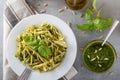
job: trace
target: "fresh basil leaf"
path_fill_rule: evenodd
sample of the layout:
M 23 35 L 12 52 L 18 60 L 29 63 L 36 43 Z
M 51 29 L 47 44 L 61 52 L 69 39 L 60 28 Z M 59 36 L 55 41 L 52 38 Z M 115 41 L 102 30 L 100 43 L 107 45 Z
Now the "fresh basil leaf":
M 45 45 L 45 41 L 43 40 L 42 39 L 39 43 L 39 45 Z
M 35 39 L 27 44 L 31 45 L 29 46 L 34 46 L 38 45 L 39 42 Z
M 100 24 L 101 19 L 97 17 L 93 19 L 93 24 L 96 25 Z
M 26 36 L 22 39 L 26 42 L 29 42 L 30 41 L 30 37 L 28 36 Z
M 94 29 L 95 31 L 95 27 L 92 22 L 91 24 L 90 22 L 90 26 L 89 30 L 93 31 Z
M 109 27 L 113 22 L 113 19 L 111 18 L 107 18 L 103 19 L 99 17 L 97 17 L 93 19 L 93 23 L 94 25 L 96 30 L 102 30 Z
M 42 45 L 38 48 L 38 50 L 39 54 L 44 57 L 47 58 L 48 58 L 52 55 L 51 50 L 48 46 Z
M 24 40 L 27 44 L 31 46 L 38 45 L 38 41 L 36 40 L 37 39 L 31 36 L 26 36 L 25 35 Z
M 103 27 L 103 28 L 107 28 L 113 23 L 113 19 L 111 18 L 105 18 L 101 20 Z
M 101 19 L 102 18 L 96 17 L 92 20 L 94 26 L 96 30 L 102 30 L 103 24 L 102 26 Z
M 39 47 L 37 44 L 36 46 L 31 47 L 33 48 L 33 50 L 37 51 Z
M 91 20 L 92 15 L 93 13 L 91 9 L 89 8 L 87 8 L 85 12 L 85 18 L 87 21 Z
M 89 30 L 91 26 L 91 24 L 77 24 L 77 28 L 81 30 Z
M 34 37 L 30 36 L 26 36 L 23 38 L 25 42 L 32 42 L 34 39 Z

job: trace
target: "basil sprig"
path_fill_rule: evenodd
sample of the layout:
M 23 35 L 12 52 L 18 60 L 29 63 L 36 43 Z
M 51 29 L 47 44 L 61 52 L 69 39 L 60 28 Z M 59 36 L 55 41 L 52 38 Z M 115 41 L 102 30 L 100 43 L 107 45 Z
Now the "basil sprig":
M 111 18 L 102 18 L 100 15 L 101 9 L 103 8 L 101 8 L 98 10 L 97 11 L 96 4 L 96 0 L 93 0 L 92 7 L 93 8 L 88 8 L 86 9 L 84 17 L 87 22 L 88 23 L 82 24 L 77 24 L 77 28 L 81 30 L 92 30 L 90 31 L 96 30 L 101 31 L 106 28 L 107 28 L 113 23 L 113 19 Z
M 23 39 L 28 45 L 32 47 L 32 49 L 36 51 L 42 56 L 46 58 L 49 58 L 52 54 L 51 50 L 46 44 L 44 40 L 40 40 L 40 41 L 35 38 L 31 36 L 25 36 Z

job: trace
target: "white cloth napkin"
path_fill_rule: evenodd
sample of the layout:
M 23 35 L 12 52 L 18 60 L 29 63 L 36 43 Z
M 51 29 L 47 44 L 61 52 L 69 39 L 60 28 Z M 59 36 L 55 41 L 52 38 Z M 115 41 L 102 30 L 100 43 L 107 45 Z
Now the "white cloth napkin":
M 8 38 L 9 33 L 16 24 L 22 19 L 28 16 L 36 14 L 34 10 L 27 4 L 25 0 L 7 0 L 6 3 L 4 11 L 4 64 L 3 62 L 4 68 L 4 73 L 3 80 L 17 80 L 18 75 L 15 73 L 13 71 L 10 67 L 10 66 L 6 58 L 6 55 L 5 54 L 7 54 L 5 51 L 6 51 L 5 48 L 6 42 L 7 36 Z M 78 73 L 77 72 L 75 68 L 73 66 L 68 73 L 59 80 L 69 80 L 74 76 Z

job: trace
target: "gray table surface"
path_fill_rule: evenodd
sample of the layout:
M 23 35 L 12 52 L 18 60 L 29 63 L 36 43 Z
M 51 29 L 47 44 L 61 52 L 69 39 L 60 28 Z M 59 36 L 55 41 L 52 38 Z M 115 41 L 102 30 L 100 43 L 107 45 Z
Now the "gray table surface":
M 89 31 L 85 33 L 82 31 L 77 29 L 75 25 L 78 23 L 83 23 L 84 21 L 84 19 L 82 18 L 80 18 L 80 14 L 83 13 L 84 13 L 85 8 L 84 8 L 81 10 L 76 11 L 76 15 L 73 15 L 73 14 L 70 9 L 68 9 L 60 13 L 59 14 L 58 9 L 63 8 L 65 4 L 64 0 L 26 0 L 30 2 L 34 9 L 35 8 L 39 13 L 41 9 L 45 9 L 47 14 L 50 14 L 56 16 L 60 18 L 66 22 L 71 22 L 72 24 L 71 28 L 73 31 L 76 37 L 78 46 L 77 56 L 75 61 L 74 66 L 78 72 L 78 74 L 74 76 L 71 80 L 120 80 L 120 58 L 117 58 L 115 61 L 114 65 L 107 71 L 103 73 L 95 73 L 90 71 L 84 66 L 81 55 L 82 55 L 82 51 L 79 49 L 85 46 L 89 41 L 93 40 L 98 39 L 98 37 L 102 35 L 103 36 L 105 37 L 109 30 L 110 29 L 105 29 L 102 33 L 95 31 L 93 32 Z M 120 4 L 119 6 L 120 0 L 97 0 L 97 7 L 98 7 L 103 4 L 104 4 L 104 6 L 102 12 L 102 16 L 105 17 L 110 17 L 110 16 L 116 19 L 120 20 Z M 120 54 L 120 24 L 115 30 L 112 35 L 109 39 L 108 41 L 115 47 L 117 54 Z M 3 50 L 2 43 L 2 39 L 3 33 L 2 28 L 3 30 L 2 23 L 2 18 L 0 17 L 0 35 L 0 68 L 0 80 L 2 80 L 2 48 Z M 3 7 L 3 0 L 0 0 L 0 11 Z M 46 3 L 44 2 L 48 3 L 48 6 L 46 7 L 43 6 L 43 3 Z M 90 5 L 91 0 L 89 0 L 89 2 L 87 6 L 86 7 Z M 37 3 L 40 3 L 40 6 L 36 6 Z M 2 14 L 1 12 L 0 15 Z
M 0 0 L 0 11 L 1 9 L 0 14 L 0 80 L 4 79 L 3 78 L 3 10 L 4 0 Z
M 47 14 L 50 14 L 56 16 L 60 18 L 66 22 L 68 22 L 68 21 L 72 23 L 71 29 L 72 29 L 76 37 L 78 46 L 77 56 L 75 61 L 74 66 L 77 70 L 78 72 L 79 73 L 70 80 L 120 80 L 120 58 L 117 58 L 112 68 L 107 71 L 103 73 L 95 73 L 90 71 L 84 66 L 81 55 L 82 55 L 82 51 L 81 53 L 80 48 L 85 46 L 86 44 L 87 43 L 92 40 L 98 39 L 99 36 L 103 35 L 105 37 L 109 30 L 110 29 L 106 29 L 101 33 L 96 31 L 92 32 L 89 31 L 85 33 L 83 33 L 83 31 L 78 30 L 75 25 L 78 23 L 83 23 L 84 21 L 84 19 L 82 18 L 80 18 L 80 13 L 84 13 L 85 8 L 81 10 L 76 11 L 76 15 L 73 15 L 70 9 L 68 9 L 60 13 L 59 14 L 58 9 L 63 8 L 65 4 L 64 0 L 28 0 L 39 13 L 41 9 L 45 9 Z M 120 4 L 119 6 L 120 0 L 97 0 L 97 7 L 100 7 L 103 3 L 104 5 L 102 12 L 102 16 L 105 17 L 114 17 L 112 18 L 120 20 Z M 115 47 L 117 54 L 120 54 L 120 24 L 115 30 L 112 35 L 109 39 L 108 41 Z M 48 3 L 48 6 L 46 7 L 43 6 L 44 3 Z M 91 0 L 88 0 L 89 2 L 87 6 L 86 7 L 90 5 Z M 40 6 L 37 6 L 35 5 L 39 3 L 40 3 Z

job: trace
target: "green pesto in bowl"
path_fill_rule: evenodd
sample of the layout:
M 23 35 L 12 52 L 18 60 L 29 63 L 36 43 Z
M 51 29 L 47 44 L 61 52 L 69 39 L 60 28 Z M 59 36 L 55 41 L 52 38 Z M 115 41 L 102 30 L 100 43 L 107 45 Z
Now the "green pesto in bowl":
M 114 47 L 108 42 L 106 42 L 102 47 L 101 45 L 103 41 L 101 40 L 95 40 L 93 41 L 88 43 L 85 47 L 83 51 L 83 59 L 84 63 L 88 69 L 92 70 L 90 71 L 99 72 L 103 72 L 109 69 L 113 64 L 115 59 L 115 55 L 116 53 Z

